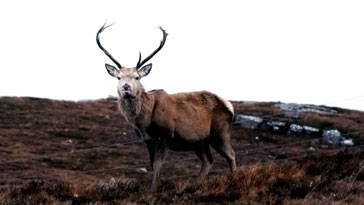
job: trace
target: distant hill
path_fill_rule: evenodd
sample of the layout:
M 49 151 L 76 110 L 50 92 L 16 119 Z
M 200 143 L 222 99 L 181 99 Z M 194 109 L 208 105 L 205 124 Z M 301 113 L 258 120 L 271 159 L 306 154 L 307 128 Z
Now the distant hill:
M 231 131 L 232 143 L 237 155 L 237 164 L 242 167 L 232 176 L 225 169 L 229 167 L 222 158 L 214 153 L 213 171 L 201 186 L 197 186 L 191 176 L 198 173 L 200 164 L 194 153 L 188 152 L 180 153 L 170 152 L 167 162 L 162 168 L 162 184 L 155 195 L 148 192 L 151 176 L 147 151 L 144 145 L 135 134 L 132 127 L 126 122 L 118 112 L 115 98 L 75 102 L 25 97 L 0 97 L 0 204 L 53 203 L 97 203 L 101 204 L 118 203 L 154 203 L 158 204 L 203 203 L 260 203 L 315 204 L 331 202 L 357 204 L 364 201 L 363 145 L 364 141 L 364 112 L 324 106 L 289 104 L 274 102 L 233 102 L 236 115 Z

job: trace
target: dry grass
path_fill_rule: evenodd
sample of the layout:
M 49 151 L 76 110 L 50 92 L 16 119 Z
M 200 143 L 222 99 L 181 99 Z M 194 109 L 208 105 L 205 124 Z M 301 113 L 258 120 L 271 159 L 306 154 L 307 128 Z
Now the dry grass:
M 272 102 L 266 102 L 252 103 L 248 103 L 232 102 L 232 103 L 234 107 L 234 112 L 248 115 L 265 116 L 269 116 L 273 115 L 278 116 L 282 114 L 279 108 L 280 107 L 275 106 L 276 103 Z
M 324 150 L 317 150 L 314 155 L 282 163 L 260 163 L 268 160 L 271 155 L 282 159 L 293 156 L 300 156 L 308 151 L 306 145 L 283 147 L 278 149 L 255 152 L 237 157 L 241 166 L 234 174 L 224 173 L 209 175 L 206 181 L 199 185 L 195 183 L 195 178 L 168 179 L 169 177 L 197 173 L 199 162 L 195 160 L 165 165 L 162 169 L 162 181 L 157 193 L 149 193 L 150 173 L 138 172 L 138 166 L 130 168 L 134 165 L 149 163 L 147 152 L 143 144 L 131 144 L 127 146 L 113 147 L 114 144 L 137 139 L 133 131 L 117 113 L 115 101 L 107 100 L 80 103 L 27 98 L 0 98 L 0 200 L 0 204 L 149 204 L 193 204 L 197 203 L 208 204 L 297 204 L 360 204 L 364 199 L 364 175 L 361 163 L 364 157 L 364 151 L 359 149 L 331 154 Z M 298 137 L 291 137 L 233 126 L 232 131 L 232 144 L 236 150 L 262 148 L 303 139 Z M 300 121 L 325 128 L 337 128 L 344 132 L 362 130 L 364 126 L 364 116 L 362 112 L 341 110 L 336 114 L 329 115 L 314 113 L 306 113 Z M 281 111 L 272 103 L 258 103 L 244 104 L 234 103 L 235 110 L 239 113 L 258 115 L 277 115 L 282 118 Z M 193 153 L 171 154 L 168 160 L 176 160 L 192 157 Z M 214 169 L 227 168 L 226 163 L 221 157 L 215 157 Z M 363 134 L 352 135 L 356 144 L 363 138 Z M 110 169 L 100 172 L 87 172 L 87 170 Z M 260 137 L 259 143 L 254 141 L 255 135 Z M 1 163 L 10 160 L 19 160 L 12 163 Z M 81 149 L 90 149 L 84 152 L 76 152 Z M 51 155 L 55 153 L 62 153 L 59 155 Z
M 324 154 L 308 157 L 295 161 L 278 164 L 258 164 L 240 168 L 233 174 L 227 174 L 211 175 L 203 184 L 197 185 L 193 178 L 183 179 L 176 181 L 164 180 L 157 193 L 149 193 L 149 184 L 145 179 L 125 178 L 118 178 L 105 181 L 84 182 L 74 183 L 74 180 L 64 179 L 55 183 L 47 183 L 43 181 L 32 181 L 22 186 L 2 189 L 0 193 L 0 204 L 55 204 L 59 203 L 72 204 L 84 203 L 101 204 L 125 204 L 129 203 L 146 204 L 154 203 L 161 204 L 217 203 L 222 204 L 228 203 L 251 204 L 259 203 L 276 204 L 299 204 L 336 203 L 341 204 L 361 202 L 364 198 L 364 173 L 359 167 L 357 162 L 364 157 L 364 151 L 353 151 L 351 152 L 340 152 L 336 154 Z M 351 188 L 350 184 L 354 176 L 356 180 Z

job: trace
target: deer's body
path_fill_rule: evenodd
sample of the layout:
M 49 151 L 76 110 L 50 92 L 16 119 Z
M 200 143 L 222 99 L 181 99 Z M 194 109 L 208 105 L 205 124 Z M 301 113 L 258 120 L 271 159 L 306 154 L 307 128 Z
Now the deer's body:
M 141 67 L 144 63 L 156 54 L 163 46 L 167 37 L 167 33 L 162 29 L 164 35 L 160 47 L 143 61 L 139 61 L 136 67 L 132 68 L 127 68 L 123 67 L 103 48 L 99 42 L 99 34 L 107 27 L 102 27 L 97 34 L 97 42 L 106 55 L 118 65 L 119 69 L 107 64 L 106 68 L 109 74 L 119 79 L 118 90 L 119 99 L 118 101 L 119 109 L 124 117 L 135 126 L 137 132 L 147 145 L 153 170 L 152 191 L 156 191 L 161 166 L 167 155 L 168 149 L 179 151 L 194 151 L 203 163 L 198 177 L 198 181 L 202 181 L 208 173 L 212 165 L 213 160 L 210 151 L 210 145 L 226 159 L 230 166 L 231 173 L 236 169 L 234 152 L 230 144 L 230 138 L 229 131 L 233 115 L 233 108 L 231 103 L 207 91 L 172 94 L 159 90 L 145 92 L 139 80 L 150 73 L 151 68 L 151 64 Z
M 190 146 L 190 144 L 206 143 L 212 133 L 217 133 L 222 129 L 229 129 L 233 114 L 231 108 L 227 107 L 225 102 L 217 96 L 207 91 L 184 93 L 180 93 L 171 95 L 160 90 L 155 91 L 144 92 L 139 99 L 127 100 L 119 99 L 119 107 L 122 114 L 128 118 L 128 121 L 133 122 L 142 132 L 142 139 L 157 139 L 162 136 L 165 137 L 172 150 L 179 151 L 190 151 L 195 149 Z M 139 110 L 131 114 L 130 110 Z M 185 144 L 188 146 L 183 146 Z

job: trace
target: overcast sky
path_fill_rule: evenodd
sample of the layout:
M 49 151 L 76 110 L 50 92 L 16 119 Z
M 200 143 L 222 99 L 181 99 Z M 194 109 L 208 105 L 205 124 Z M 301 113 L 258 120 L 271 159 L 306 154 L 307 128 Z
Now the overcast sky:
M 157 26 L 162 26 L 169 34 L 165 47 L 151 60 L 153 67 L 150 75 L 141 80 L 146 90 L 163 89 L 170 93 L 203 90 L 208 90 L 230 100 L 263 101 L 275 101 L 329 105 L 364 110 L 364 1 L 306 0 L 302 1 L 200 1 L 89 1 L 41 1 L 37 0 L 27 1 L 13 0 L 0 2 L 0 96 L 31 96 L 71 100 L 104 98 L 110 95 L 116 95 L 117 80 L 108 75 L 104 67 L 105 63 L 113 64 L 96 45 L 95 37 L 98 29 L 107 21 L 115 24 L 101 34 L 101 40 L 104 46 L 123 66 L 131 67 L 137 64 L 139 50 L 144 57 L 150 54 L 159 44 L 162 35 Z

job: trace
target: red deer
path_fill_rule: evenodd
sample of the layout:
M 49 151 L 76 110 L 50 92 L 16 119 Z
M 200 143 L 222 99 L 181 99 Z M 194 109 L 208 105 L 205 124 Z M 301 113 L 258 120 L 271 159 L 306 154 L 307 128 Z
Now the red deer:
M 156 191 L 159 178 L 160 169 L 167 156 L 168 149 L 176 151 L 194 151 L 202 163 L 198 178 L 198 182 L 202 182 L 212 166 L 213 158 L 210 152 L 210 145 L 226 159 L 230 167 L 231 173 L 236 170 L 235 154 L 230 143 L 230 136 L 229 131 L 234 114 L 232 104 L 216 95 L 206 91 L 169 94 L 161 90 L 157 90 L 146 92 L 141 84 L 140 79 L 148 75 L 152 67 L 151 63 L 143 65 L 161 50 L 165 43 L 168 35 L 164 29 L 159 27 L 163 34 L 163 38 L 159 46 L 156 50 L 143 60 L 139 52 L 139 60 L 136 67 L 122 67 L 100 43 L 99 34 L 111 25 L 107 26 L 103 25 L 97 32 L 96 41 L 101 50 L 116 64 L 118 68 L 108 64 L 105 64 L 107 70 L 110 75 L 118 79 L 117 91 L 119 96 L 118 101 L 118 106 L 121 113 L 134 127 L 147 146 L 149 153 L 151 165 L 153 169 L 153 177 L 151 187 L 151 191 Z

